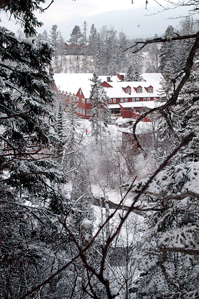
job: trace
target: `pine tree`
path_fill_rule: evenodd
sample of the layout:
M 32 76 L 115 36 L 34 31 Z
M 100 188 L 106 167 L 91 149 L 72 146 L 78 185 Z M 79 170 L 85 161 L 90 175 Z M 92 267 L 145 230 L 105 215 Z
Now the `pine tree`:
M 141 78 L 141 76 L 143 68 L 143 57 L 142 53 L 138 52 L 139 53 L 134 53 L 130 59 L 130 65 L 127 71 L 125 78 L 126 81 L 139 81 Z
M 97 143 L 99 137 L 101 138 L 102 131 L 104 131 L 110 121 L 110 112 L 107 106 L 108 100 L 108 98 L 104 89 L 101 85 L 101 82 L 97 75 L 94 72 L 92 80 L 90 81 L 92 82 L 91 86 L 91 90 L 90 99 L 92 107 L 91 110 L 91 116 L 89 120 L 90 120 L 92 127 L 92 133 L 95 137 Z
M 84 21 L 83 28 L 83 43 L 86 44 L 87 40 L 87 23 L 88 22 Z
M 54 62 L 55 70 L 57 70 L 58 64 L 58 30 L 57 32 L 58 27 L 57 25 L 53 25 L 51 29 L 50 36 L 50 43 L 52 48 L 53 48 L 54 53 L 53 57 L 54 55 Z
M 170 62 L 172 66 L 172 74 L 176 74 L 179 71 L 178 56 L 176 45 L 177 44 L 173 41 L 171 41 L 171 38 L 175 35 L 174 30 L 175 29 L 171 26 L 168 26 L 167 30 L 165 32 L 165 38 L 169 39 L 168 40 L 168 42 L 164 43 L 161 48 L 160 51 L 160 67 L 159 65 L 160 70 L 164 77 L 164 74 L 165 62 Z
M 134 77 L 133 72 L 133 68 L 131 64 L 128 69 L 125 77 L 125 81 L 129 81 L 127 82 L 133 81 Z
M 64 215 L 68 207 L 66 201 L 60 193 L 52 188 L 55 184 L 65 183 L 65 179 L 60 171 L 56 159 L 52 159 L 53 153 L 59 144 L 60 140 L 54 129 L 52 123 L 55 127 L 55 118 L 53 112 L 53 93 L 51 89 L 52 82 L 47 72 L 52 59 L 52 50 L 47 43 L 41 42 L 35 37 L 29 37 L 23 40 L 18 40 L 16 36 L 7 29 L 0 27 L 0 97 L 1 101 L 0 112 L 1 131 L 0 136 L 0 151 L 1 155 L 0 162 L 1 167 L 0 196 L 1 255 L 0 260 L 0 298 L 20 298 L 29 290 L 50 274 L 52 267 L 56 267 L 59 263 L 55 253 L 64 251 L 67 238 L 60 236 L 56 222 L 56 214 Z M 39 24 L 33 13 L 35 5 L 44 1 L 29 1 L 29 7 L 26 2 L 19 1 L 15 7 L 16 1 L 6 1 L 4 8 L 13 12 L 15 17 L 20 16 L 26 35 L 35 33 L 35 25 Z M 47 296 L 49 289 L 47 285 L 34 296 Z M 56 292 L 60 292 L 61 288 L 57 287 Z
M 75 26 L 72 31 L 70 41 L 72 43 L 76 43 L 74 44 L 79 45 L 82 40 L 83 34 L 82 36 L 81 30 L 79 26 L 75 25 Z
M 147 226 L 145 238 L 137 246 L 138 267 L 141 274 L 133 288 L 137 298 L 151 298 L 152 295 L 155 298 L 197 298 L 198 294 L 198 284 L 199 280 L 198 271 L 198 265 L 199 263 L 198 254 L 198 188 L 195 183 L 198 179 L 199 172 L 198 163 L 198 94 L 198 53 L 196 53 L 192 69 L 189 78 L 180 93 L 175 104 L 165 109 L 162 120 L 159 125 L 158 134 L 160 139 L 159 148 L 156 153 L 159 158 L 158 163 L 162 162 L 162 152 L 167 157 L 178 143 L 190 132 L 194 132 L 195 136 L 186 146 L 182 147 L 167 165 L 164 170 L 161 171 L 150 185 L 147 192 L 149 196 L 148 198 L 144 194 L 141 200 L 146 210 L 156 210 L 145 216 Z M 165 80 L 163 88 L 168 91 L 164 98 L 164 102 L 169 100 L 175 91 L 175 86 L 178 86 L 179 78 L 172 82 L 170 78 L 176 74 L 176 70 L 180 70 L 178 65 L 175 70 L 172 63 L 174 57 L 170 57 L 164 63 L 164 69 Z M 190 43 L 186 51 L 183 49 L 186 59 L 190 48 Z M 144 182 L 136 183 L 137 191 Z M 177 62 L 181 60 L 180 54 Z M 185 67 L 183 62 L 180 67 Z M 175 43 L 171 46 L 175 49 Z M 168 88 L 170 82 L 170 91 Z
M 102 75 L 103 59 L 103 54 L 102 50 L 103 51 L 101 42 L 100 35 L 98 34 L 96 43 L 95 52 L 94 60 L 95 66 L 95 73 L 99 75 Z
M 95 48 L 97 36 L 97 31 L 94 25 L 95 24 L 92 24 L 89 37 L 89 54 L 91 55 L 95 55 Z
M 42 34 L 38 34 L 38 40 L 41 42 L 47 42 L 45 43 L 49 42 L 49 38 L 48 34 L 46 30 L 44 30 Z
M 177 298 L 180 296 L 183 298 L 197 298 L 198 294 L 198 283 L 199 279 L 198 272 L 198 266 L 199 260 L 197 256 L 188 252 L 197 248 L 197 234 L 198 210 L 197 199 L 186 197 L 180 201 L 172 198 L 185 192 L 187 184 L 192 177 L 191 170 L 198 168 L 197 164 L 188 165 L 182 164 L 172 167 L 168 167 L 161 173 L 157 177 L 149 188 L 148 192 L 152 194 L 162 194 L 162 198 L 158 199 L 158 195 L 150 201 L 143 197 L 142 200 L 144 202 L 148 201 L 148 207 L 154 207 L 154 201 L 156 207 L 159 211 L 145 215 L 145 232 L 141 241 L 137 243 L 135 253 L 137 257 L 138 268 L 140 275 L 134 286 L 134 291 L 136 294 L 136 298 L 151 298 L 151 296 L 158 298 Z M 170 199 L 168 203 L 164 199 L 169 194 Z
M 119 72 L 125 72 L 128 64 L 127 54 L 128 53 L 123 51 L 127 49 L 127 41 L 128 43 L 126 36 L 123 32 L 120 32 L 119 35 L 118 48 L 119 46 L 118 55 L 118 60 Z

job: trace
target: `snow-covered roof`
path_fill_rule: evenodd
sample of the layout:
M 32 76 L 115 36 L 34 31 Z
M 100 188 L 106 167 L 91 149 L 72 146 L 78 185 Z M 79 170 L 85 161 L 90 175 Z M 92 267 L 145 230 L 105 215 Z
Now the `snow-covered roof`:
M 119 109 L 120 107 L 120 105 L 118 104 L 112 104 L 108 105 L 108 108 L 111 109 Z
M 148 97 L 159 97 L 159 92 L 160 86 L 159 81 L 153 81 L 141 82 L 133 81 L 131 82 L 123 81 L 121 82 L 109 82 L 109 83 L 112 87 L 105 88 L 106 94 L 107 92 L 108 97 L 113 98 L 125 98 Z M 125 88 L 128 86 L 131 88 L 131 94 L 125 93 L 126 92 L 122 89 Z M 142 87 L 142 91 L 141 93 L 137 93 L 135 89 L 136 87 L 140 86 Z M 153 88 L 153 92 L 151 93 L 147 92 L 146 88 L 150 87 L 148 86 L 152 86 Z
M 79 88 L 81 88 L 83 92 L 85 97 L 88 98 L 90 97 L 91 83 L 90 79 L 94 76 L 93 75 L 92 73 L 60 73 L 54 75 L 54 78 L 57 88 L 62 91 L 70 93 L 71 91 L 72 95 L 74 92 L 75 94 L 78 92 Z
M 153 81 L 160 82 L 163 78 L 163 77 L 161 73 L 144 73 L 141 75 L 144 80 L 149 81 Z
M 118 81 L 118 76 L 112 76 L 111 78 L 112 82 L 107 82 L 113 87 L 104 88 L 106 92 L 108 97 L 112 98 L 116 98 L 149 97 L 158 97 L 159 93 L 161 74 L 157 73 L 153 73 L 151 74 L 143 74 L 142 76 L 147 79 L 147 82 L 141 81 L 136 82 L 134 81 L 130 82 L 124 81 Z M 91 84 L 93 83 L 89 80 L 93 77 L 93 73 L 60 73 L 54 75 L 54 78 L 57 88 L 62 91 L 70 93 L 77 93 L 80 87 L 81 88 L 85 98 L 90 98 Z M 128 86 L 132 87 L 131 88 L 131 94 L 125 93 L 123 89 Z M 153 88 L 153 92 L 149 94 L 145 88 L 147 88 L 151 85 Z M 107 76 L 98 76 L 102 82 L 107 81 Z M 137 93 L 135 89 L 139 86 L 143 87 L 142 88 L 142 93 Z
M 152 108 L 156 107 L 160 105 L 156 102 L 152 101 L 139 101 L 137 102 L 132 102 L 124 103 L 120 103 L 120 105 L 124 108 L 129 108 L 144 107 L 151 109 L 154 109 Z

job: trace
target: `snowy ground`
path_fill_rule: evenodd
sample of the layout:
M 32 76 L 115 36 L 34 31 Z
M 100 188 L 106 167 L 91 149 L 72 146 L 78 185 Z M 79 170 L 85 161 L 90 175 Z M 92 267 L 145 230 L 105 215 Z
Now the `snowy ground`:
M 121 128 L 115 125 L 108 125 L 107 131 L 102 133 L 102 140 L 97 145 L 95 139 L 92 135 L 91 129 L 91 125 L 89 120 L 81 119 L 79 120 L 80 130 L 83 135 L 83 150 L 89 166 L 90 168 L 90 172 L 91 188 L 92 192 L 95 197 L 108 196 L 109 200 L 115 203 L 117 203 L 121 200 L 121 196 L 125 195 L 125 190 L 120 187 L 121 183 L 131 183 L 135 176 L 137 176 L 137 180 L 144 178 L 149 174 L 150 174 L 154 166 L 154 164 L 150 157 L 146 158 L 143 153 L 134 156 L 134 160 L 135 174 L 131 175 L 127 174 L 123 175 L 122 181 L 117 177 L 116 168 L 118 167 L 118 163 L 123 163 L 119 150 L 122 144 L 122 135 Z M 106 175 L 102 173 L 100 176 L 100 171 L 106 172 L 106 169 L 101 171 L 102 163 L 105 163 L 108 168 L 108 158 L 112 159 L 109 166 L 113 168 L 111 173 L 113 184 L 109 184 L 106 180 Z M 126 205 L 130 205 L 132 201 L 133 196 L 132 195 L 128 196 L 124 204 Z M 143 123 L 144 129 L 147 124 Z M 131 155 L 134 155 L 133 151 Z M 124 165 L 120 166 L 124 168 Z
M 126 192 L 124 188 L 120 188 L 121 183 L 131 183 L 137 174 L 139 180 L 140 179 L 147 176 L 151 171 L 152 163 L 150 159 L 146 159 L 142 153 L 135 156 L 135 173 L 130 176 L 125 168 L 123 159 L 119 151 L 122 141 L 122 133 L 119 127 L 115 125 L 109 125 L 106 132 L 102 133 L 102 139 L 97 145 L 94 137 L 92 136 L 91 127 L 89 120 L 84 120 L 82 119 L 78 121 L 80 125 L 79 129 L 83 135 L 83 141 L 82 148 L 89 168 L 92 194 L 98 198 L 107 196 L 109 200 L 118 204 Z M 140 226 L 143 221 L 142 217 L 132 213 L 131 218 L 130 216 L 127 223 L 116 239 L 116 243 L 122 246 L 126 245 L 126 239 L 130 244 L 135 238 L 134 229 L 135 223 L 139 222 Z M 104 208 L 93 206 L 93 214 L 94 232 L 96 232 L 101 224 L 106 220 L 106 212 Z M 115 217 L 110 221 L 110 231 L 114 231 L 120 219 L 119 215 L 122 215 L 123 211 L 119 210 Z M 135 195 L 131 192 L 124 202 L 124 205 L 130 206 Z M 122 182 L 121 182 L 117 168 L 120 167 L 122 174 Z M 71 186 L 68 184 L 65 189 L 66 190 L 70 191 Z M 110 213 L 114 212 L 110 209 Z

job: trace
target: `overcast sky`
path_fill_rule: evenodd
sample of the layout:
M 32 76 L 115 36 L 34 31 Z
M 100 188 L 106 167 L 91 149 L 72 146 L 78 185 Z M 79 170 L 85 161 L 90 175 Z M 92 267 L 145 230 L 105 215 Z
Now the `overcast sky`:
M 44 23 L 44 26 L 38 31 L 43 32 L 45 29 L 49 32 L 53 24 L 57 24 L 65 40 L 70 39 L 70 34 L 75 25 L 77 25 L 83 28 L 83 22 L 86 21 L 88 25 L 88 36 L 93 23 L 99 31 L 104 26 L 111 27 L 111 26 L 119 32 L 123 31 L 127 36 L 128 38 L 149 37 L 154 36 L 154 34 L 162 35 L 168 25 L 173 25 L 175 28 L 180 21 L 176 17 L 187 14 L 187 8 L 171 10 L 165 12 L 157 13 L 163 9 L 153 0 L 149 0 L 147 11 L 145 8 L 145 0 L 133 0 L 133 5 L 131 0 L 54 0 L 54 3 L 43 13 L 38 15 L 38 19 Z M 8 22 L 4 15 L 1 12 L 0 16 L 2 20 L 0 25 L 7 27 L 15 32 L 17 27 L 10 21 Z M 46 2 L 46 6 L 52 1 L 48 0 Z M 160 3 L 165 4 L 164 0 L 159 0 Z

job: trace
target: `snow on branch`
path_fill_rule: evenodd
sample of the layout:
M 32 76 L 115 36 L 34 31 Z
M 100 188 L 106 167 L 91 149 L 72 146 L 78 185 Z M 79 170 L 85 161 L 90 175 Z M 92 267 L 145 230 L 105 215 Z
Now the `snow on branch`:
M 85 258 L 85 253 L 92 245 L 101 231 L 105 226 L 114 216 L 119 209 L 121 205 L 124 201 L 126 197 L 132 189 L 135 182 L 136 177 L 129 187 L 126 193 L 120 202 L 115 210 L 106 220 L 100 227 L 91 240 L 87 246 L 83 248 L 80 247 L 75 237 L 67 225 L 65 221 L 60 219 L 59 221 L 70 235 L 74 241 L 79 251 L 79 253 L 60 269 L 52 274 L 49 278 L 44 281 L 36 286 L 31 290 L 27 291 L 27 293 L 23 295 L 20 299 L 24 299 L 28 296 L 48 283 L 56 276 L 58 275 L 73 263 L 80 257 L 82 261 L 86 267 L 86 269 L 95 275 L 98 280 L 105 286 L 107 293 L 109 299 L 115 298 L 118 294 L 111 294 L 110 285 L 109 280 L 104 277 L 104 267 L 109 247 L 126 221 L 130 214 L 134 209 L 138 209 L 137 203 L 142 194 L 146 191 L 150 184 L 159 172 L 166 166 L 168 162 L 182 147 L 187 145 L 191 141 L 194 136 L 193 132 L 189 133 L 183 140 L 173 151 L 165 160 L 148 180 L 134 198 L 131 205 L 128 210 L 124 216 L 120 216 L 120 221 L 114 232 L 108 238 L 105 244 L 102 249 L 103 254 L 102 259 L 100 265 L 100 269 L 97 273 L 94 268 L 90 265 L 88 263 Z
M 190 34 L 181 36 L 179 34 L 175 33 L 176 35 L 175 37 L 163 38 L 160 37 L 144 41 L 136 41 L 134 45 L 129 47 L 128 48 L 124 50 L 124 52 L 130 49 L 132 49 L 136 48 L 132 53 L 136 53 L 143 49 L 143 48 L 149 44 L 160 43 L 170 42 L 173 41 L 189 39 L 196 38 L 198 35 L 198 33 L 194 34 Z M 137 46 L 140 45 L 142 45 L 138 48 L 137 50 Z
M 199 30 L 196 34 L 192 35 L 179 36 L 177 37 L 171 38 L 171 40 L 178 40 L 182 39 L 193 38 L 195 37 L 195 42 L 194 42 L 187 58 L 187 60 L 185 66 L 183 70 L 180 74 L 176 75 L 179 80 L 179 76 L 183 76 L 179 82 L 177 87 L 174 90 L 173 94 L 169 100 L 164 104 L 158 107 L 156 107 L 147 111 L 140 116 L 136 121 L 133 126 L 133 135 L 137 143 L 138 147 L 142 148 L 140 144 L 136 135 L 136 128 L 138 123 L 146 116 L 154 112 L 159 112 L 166 120 L 168 124 L 168 122 L 165 111 L 171 106 L 176 104 L 179 94 L 189 78 L 195 56 L 196 53 L 199 48 Z M 155 42 L 158 40 L 162 42 L 167 42 L 170 40 L 166 39 L 158 39 L 160 38 L 149 41 L 146 41 L 145 44 Z M 175 77 L 174 82 L 176 79 Z
M 199 250 L 195 249 L 191 249 L 178 247 L 162 247 L 159 249 L 163 252 L 175 252 L 187 254 L 192 255 L 199 255 Z

